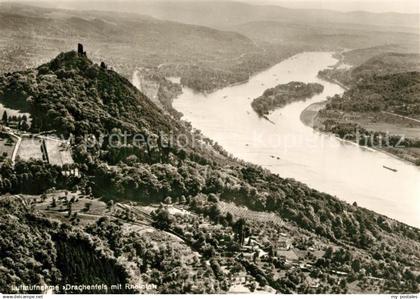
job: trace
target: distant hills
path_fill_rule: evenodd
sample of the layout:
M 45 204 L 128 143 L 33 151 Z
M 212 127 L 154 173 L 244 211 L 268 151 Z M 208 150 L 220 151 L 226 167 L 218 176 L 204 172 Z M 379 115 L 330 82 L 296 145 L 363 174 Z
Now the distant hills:
M 219 81 L 233 82 L 246 79 L 250 72 L 266 67 L 269 63 L 262 58 L 256 61 L 255 56 L 263 51 L 248 38 L 238 33 L 217 30 L 206 27 L 159 20 L 137 14 L 101 12 L 83 12 L 31 7 L 20 5 L 0 4 L 0 52 L 1 72 L 33 67 L 50 59 L 57 53 L 74 46 L 78 42 L 84 43 L 90 50 L 90 56 L 96 61 L 104 60 L 127 78 L 131 78 L 133 71 L 138 67 L 157 68 L 162 66 L 164 74 L 190 76 L 191 72 L 199 79 L 198 72 L 208 82 L 218 85 L 214 73 L 218 73 Z
M 391 74 L 406 72 L 420 72 L 420 54 L 412 54 L 390 53 L 385 53 L 373 57 L 368 60 L 359 66 L 358 66 L 352 70 L 352 77 L 356 79 L 360 78 L 364 76 L 381 76 Z
M 387 51 L 389 50 L 384 48 L 392 46 L 400 51 L 407 52 L 419 52 L 420 36 L 418 33 L 408 32 L 396 32 L 390 29 L 383 27 L 375 27 L 356 24 L 326 23 L 321 22 L 314 24 L 309 24 L 302 22 L 289 22 L 283 19 L 269 21 L 257 21 L 249 22 L 233 26 L 232 29 L 256 41 L 264 43 L 272 43 L 276 44 L 293 43 L 306 46 L 316 50 L 347 49 L 356 49 L 378 47 L 378 50 Z
M 403 53 L 387 52 L 383 53 L 384 49 L 382 48 L 369 48 L 356 50 L 343 53 L 342 62 L 349 63 L 354 66 L 347 68 L 337 68 L 335 67 L 323 70 L 319 72 L 319 76 L 328 80 L 335 80 L 347 86 L 352 86 L 357 84 L 361 79 L 394 74 L 412 72 L 420 72 L 420 54 L 412 53 Z
M 181 78 L 181 84 L 197 91 L 210 91 L 247 80 L 252 74 L 267 68 L 290 56 L 303 51 L 334 51 L 346 49 L 376 49 L 368 58 L 376 54 L 392 51 L 396 52 L 413 53 L 419 52 L 420 39 L 417 33 L 415 15 L 357 13 L 345 14 L 333 11 L 284 9 L 280 7 L 259 6 L 233 2 L 201 2 L 197 3 L 183 2 L 129 2 L 116 6 L 111 3 L 78 2 L 78 8 L 94 9 L 87 11 L 37 7 L 4 3 L 0 5 L 0 73 L 31 67 L 47 62 L 58 52 L 65 51 L 78 42 L 84 43 L 90 51 L 89 55 L 95 62 L 104 61 L 130 80 L 138 67 L 146 68 L 161 82 L 168 76 Z
M 388 30 L 399 31 L 417 32 L 420 23 L 418 14 L 382 13 L 373 13 L 360 11 L 350 12 L 340 12 L 331 10 L 319 9 L 293 9 L 272 5 L 259 5 L 228 1 L 131 1 L 126 1 L 122 4 L 96 1 L 90 2 L 91 1 L 76 4 L 60 4 L 64 7 L 71 8 L 105 10 L 133 12 L 149 15 L 162 19 L 175 21 L 192 24 L 198 24 L 213 27 L 227 27 L 249 22 L 260 21 L 278 21 L 292 23 L 312 25 L 327 24 L 347 24 L 384 27 Z

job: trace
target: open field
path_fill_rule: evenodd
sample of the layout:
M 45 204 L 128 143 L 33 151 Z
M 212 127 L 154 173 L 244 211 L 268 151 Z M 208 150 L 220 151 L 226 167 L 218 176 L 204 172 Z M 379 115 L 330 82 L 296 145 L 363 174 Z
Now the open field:
M 368 130 L 372 131 L 381 132 L 386 132 L 390 134 L 391 135 L 403 135 L 408 138 L 411 138 L 420 139 L 420 125 L 416 127 L 402 126 L 401 126 L 397 124 L 381 122 L 374 123 L 370 122 L 368 123 L 360 122 L 361 125 Z
M 30 159 L 43 160 L 44 160 L 44 157 L 41 146 L 42 146 L 42 140 L 37 138 L 23 137 L 20 145 L 18 150 L 16 158 L 19 159 L 26 161 Z
M 77 220 L 77 225 L 86 225 L 91 224 L 98 220 L 101 216 L 111 215 L 110 210 L 105 203 L 97 199 L 75 192 L 56 191 L 45 194 L 44 199 L 37 197 L 33 197 L 32 200 L 35 200 L 35 208 L 40 212 L 58 220 L 66 222 L 70 222 Z M 69 215 L 69 206 L 71 206 L 71 214 L 73 215 Z
M 270 222 L 280 225 L 284 225 L 284 221 L 277 215 L 273 213 L 262 212 L 258 212 L 247 209 L 248 208 L 238 206 L 233 203 L 223 202 L 219 202 L 218 205 L 222 213 L 224 214 L 229 212 L 235 217 L 253 220 L 265 223 Z
M 48 138 L 44 138 L 45 146 L 47 152 L 48 162 L 53 165 L 64 166 L 62 165 L 68 164 L 72 164 L 73 160 L 71 156 L 70 146 L 64 142 L 60 140 Z
M 403 135 L 408 138 L 413 138 L 415 139 L 420 138 L 420 123 L 413 120 L 407 118 L 399 117 L 395 115 L 388 114 L 385 112 L 380 114 L 372 113 L 346 113 L 344 119 L 356 122 L 366 129 L 369 130 L 379 132 L 387 132 L 391 135 Z
M 26 161 L 26 160 L 33 159 L 47 161 L 53 165 L 63 166 L 65 164 L 72 164 L 73 160 L 71 154 L 70 146 L 61 140 L 44 137 L 23 136 L 21 143 L 18 150 L 16 158 Z

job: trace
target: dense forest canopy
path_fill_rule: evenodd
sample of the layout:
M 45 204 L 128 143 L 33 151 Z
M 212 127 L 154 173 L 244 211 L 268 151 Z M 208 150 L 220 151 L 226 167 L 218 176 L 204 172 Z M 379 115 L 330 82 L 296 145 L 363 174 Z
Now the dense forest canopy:
M 337 96 L 332 99 L 327 108 L 337 109 L 347 111 L 369 112 L 370 111 L 385 111 L 392 112 L 407 116 L 418 117 L 420 114 L 420 99 L 418 96 L 420 92 L 420 72 L 405 72 L 385 75 L 376 74 L 374 75 L 359 75 L 358 79 L 354 86 L 342 96 Z

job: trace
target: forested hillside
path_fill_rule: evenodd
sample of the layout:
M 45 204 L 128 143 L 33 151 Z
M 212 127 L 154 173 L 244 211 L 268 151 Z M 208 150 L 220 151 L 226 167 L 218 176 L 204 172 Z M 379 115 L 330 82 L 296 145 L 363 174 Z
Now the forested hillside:
M 379 72 L 365 71 L 361 67 L 355 69 L 352 74 L 359 79 L 357 83 L 347 92 L 341 97 L 335 97 L 326 108 L 336 109 L 344 111 L 363 112 L 375 112 L 386 111 L 416 118 L 420 117 L 420 100 L 418 96 L 420 89 L 420 72 L 407 72 L 383 75 Z
M 95 283 L 100 284 L 118 283 L 125 284 L 128 280 L 128 275 L 123 266 L 118 263 L 114 256 L 103 248 L 99 241 L 82 232 L 73 229 L 56 221 L 51 221 L 33 213 L 30 203 L 19 197 L 6 196 L 1 198 L 0 203 L 1 228 L 0 241 L 1 256 L 0 261 L 0 288 L 2 292 L 11 293 L 46 293 L 52 291 L 52 293 L 113 293 L 108 290 L 64 290 L 60 287 L 49 289 L 47 287 L 56 286 L 91 284 Z M 120 293 L 132 293 L 128 290 L 121 290 Z M 26 285 L 28 289 L 21 289 L 21 285 Z
M 387 47 L 382 47 L 378 48 L 372 48 L 355 50 L 342 53 L 340 58 L 341 60 L 338 64 L 343 63 L 348 66 L 343 68 L 333 67 L 320 71 L 318 75 L 323 79 L 337 81 L 349 87 L 364 79 L 369 80 L 373 77 L 405 72 L 409 72 L 420 71 L 420 54 L 414 53 L 389 52 Z M 392 46 L 391 49 L 395 50 Z

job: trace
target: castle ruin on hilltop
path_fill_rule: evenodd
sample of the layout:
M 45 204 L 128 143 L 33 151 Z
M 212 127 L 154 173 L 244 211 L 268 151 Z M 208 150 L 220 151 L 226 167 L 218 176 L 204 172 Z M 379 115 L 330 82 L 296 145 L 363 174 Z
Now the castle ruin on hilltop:
M 85 50 L 84 52 L 83 44 L 79 43 L 78 44 L 78 50 L 77 52 L 79 56 L 83 56 L 85 57 L 87 56 Z

